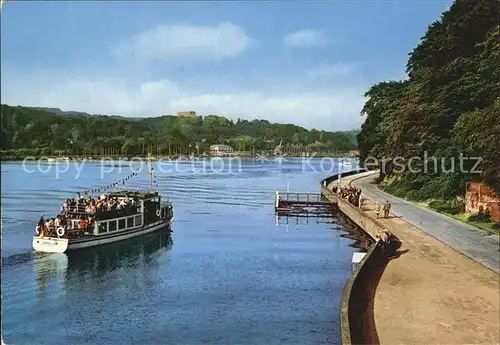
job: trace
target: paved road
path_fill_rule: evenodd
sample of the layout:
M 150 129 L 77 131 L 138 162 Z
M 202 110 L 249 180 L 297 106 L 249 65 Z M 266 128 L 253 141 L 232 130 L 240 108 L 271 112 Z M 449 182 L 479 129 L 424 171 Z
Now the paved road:
M 357 177 L 344 178 L 343 184 L 350 181 L 357 187 L 362 189 L 363 193 L 366 197 L 375 201 L 383 202 L 388 199 L 392 202 L 391 212 L 395 216 L 401 217 L 409 223 L 415 226 L 465 255 L 500 273 L 500 255 L 499 238 L 495 235 L 489 235 L 484 231 L 469 225 L 442 215 L 438 213 L 406 201 L 388 194 L 378 189 L 371 183 L 375 175 L 368 175 L 364 174 L 364 177 Z

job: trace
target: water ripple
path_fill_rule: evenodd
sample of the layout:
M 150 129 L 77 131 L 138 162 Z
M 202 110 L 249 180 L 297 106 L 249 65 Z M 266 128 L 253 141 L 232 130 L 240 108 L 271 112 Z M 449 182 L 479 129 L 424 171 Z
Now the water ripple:
M 206 163 L 200 162 L 179 164 L 185 172 L 162 173 L 156 179 L 162 194 L 172 200 L 175 212 L 171 233 L 159 233 L 125 242 L 69 254 L 33 255 L 31 244 L 34 225 L 41 214 L 57 214 L 62 199 L 74 196 L 78 190 L 98 188 L 121 179 L 131 173 L 126 164 L 114 163 L 84 165 L 79 178 L 75 179 L 75 165 L 65 175 L 55 179 L 55 166 L 47 173 L 25 173 L 19 164 L 2 165 L 2 283 L 3 339 L 9 344 L 112 344 L 205 343 L 209 344 L 248 343 L 254 344 L 301 343 L 339 343 L 338 307 L 343 288 L 351 269 L 350 257 L 361 240 L 338 235 L 345 229 L 343 223 L 314 221 L 296 224 L 294 219 L 276 224 L 273 206 L 275 190 L 289 188 L 295 191 L 319 191 L 318 181 L 328 174 L 304 172 L 299 160 L 278 164 L 261 165 L 251 160 L 243 160 L 241 172 L 219 175 L 201 170 Z M 147 178 L 142 175 L 127 181 L 126 187 L 134 190 L 148 187 Z

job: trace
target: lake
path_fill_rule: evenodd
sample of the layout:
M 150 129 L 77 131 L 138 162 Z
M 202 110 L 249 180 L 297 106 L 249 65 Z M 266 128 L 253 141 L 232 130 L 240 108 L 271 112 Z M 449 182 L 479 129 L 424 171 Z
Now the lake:
M 71 254 L 33 254 L 30 244 L 40 213 L 48 217 L 57 214 L 63 199 L 74 196 L 77 191 L 99 188 L 129 176 L 140 164 L 127 162 L 47 164 L 2 163 L 2 335 L 7 344 L 185 344 L 273 344 L 340 343 L 339 308 L 344 286 L 352 270 L 351 257 L 357 250 L 357 231 L 341 218 L 316 219 L 276 218 L 274 214 L 274 195 L 276 190 L 319 192 L 319 180 L 338 172 L 336 161 L 297 158 L 280 161 L 260 160 L 218 160 L 160 164 L 153 163 L 157 175 L 152 185 L 173 202 L 175 212 L 170 232 L 161 232 L 129 241 Z M 140 174 L 127 180 L 125 186 L 131 189 L 147 188 L 148 176 Z

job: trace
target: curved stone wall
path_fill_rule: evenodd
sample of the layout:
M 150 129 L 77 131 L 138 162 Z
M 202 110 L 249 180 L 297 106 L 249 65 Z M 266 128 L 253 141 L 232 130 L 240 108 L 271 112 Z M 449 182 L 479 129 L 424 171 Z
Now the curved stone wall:
M 378 283 L 387 263 L 387 261 L 381 249 L 380 245 L 376 242 L 358 265 L 350 277 L 345 287 L 341 302 L 340 312 L 341 322 L 342 345 L 361 344 L 379 344 L 379 342 L 374 319 L 373 308 L 375 293 Z M 365 168 L 331 176 L 321 181 L 321 191 L 329 199 L 338 203 L 338 209 L 361 229 L 374 239 L 376 234 L 383 230 L 382 224 L 375 220 L 368 217 L 358 208 L 344 200 L 339 198 L 330 190 L 326 186 L 340 177 L 348 176 L 368 171 Z
M 346 284 L 341 301 L 340 312 L 341 335 L 342 345 L 361 344 L 379 344 L 374 317 L 374 299 L 377 285 L 385 267 L 384 260 L 384 255 L 379 245 L 375 244 L 367 253 L 361 262 L 359 263 Z
M 325 187 L 332 182 L 336 180 L 340 177 L 345 177 L 357 174 L 368 171 L 368 169 L 362 168 L 358 168 L 360 169 L 345 172 L 338 174 L 333 175 L 324 179 L 321 181 L 321 185 Z

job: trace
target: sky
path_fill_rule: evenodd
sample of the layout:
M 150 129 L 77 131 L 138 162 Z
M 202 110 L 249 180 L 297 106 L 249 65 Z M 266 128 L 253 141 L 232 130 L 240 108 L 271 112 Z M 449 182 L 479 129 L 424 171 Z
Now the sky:
M 370 86 L 381 81 L 404 79 L 408 54 L 418 43 L 429 25 L 450 7 L 452 1 L 256 1 L 182 2 L 144 1 L 76 2 L 36 1 L 10 2 L 6 0 L 2 7 L 1 74 L 1 104 L 51 107 L 97 114 L 112 114 L 137 117 L 160 116 L 190 109 L 201 115 L 215 114 L 234 119 L 265 119 L 272 122 L 291 123 L 305 127 L 329 130 L 345 130 L 359 128 L 363 120 L 359 113 L 365 101 L 363 96 Z

